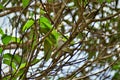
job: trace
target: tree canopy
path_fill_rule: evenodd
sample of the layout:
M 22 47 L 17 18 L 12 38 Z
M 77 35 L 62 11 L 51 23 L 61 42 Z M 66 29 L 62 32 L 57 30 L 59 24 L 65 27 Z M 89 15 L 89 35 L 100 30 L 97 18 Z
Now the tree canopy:
M 120 40 L 120 11 L 119 0 L 1 0 L 0 7 L 0 21 L 1 19 L 0 28 L 0 80 L 119 80 L 120 70 Z

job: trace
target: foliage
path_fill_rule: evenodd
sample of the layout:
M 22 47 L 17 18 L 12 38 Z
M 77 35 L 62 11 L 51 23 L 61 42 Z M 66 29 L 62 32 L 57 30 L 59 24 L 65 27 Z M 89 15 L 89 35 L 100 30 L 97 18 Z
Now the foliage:
M 1 40 L 0 41 L 0 70 L 2 70 L 0 74 L 0 80 L 109 80 L 119 80 L 120 70 L 120 24 L 120 11 L 118 0 L 2 0 L 0 4 L 0 20 L 1 18 L 0 36 Z M 2 63 L 2 69 L 1 67 Z

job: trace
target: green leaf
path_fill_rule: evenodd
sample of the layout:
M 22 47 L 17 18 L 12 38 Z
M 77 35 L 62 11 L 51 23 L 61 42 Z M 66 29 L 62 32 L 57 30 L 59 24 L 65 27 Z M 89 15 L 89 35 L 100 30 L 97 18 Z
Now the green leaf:
M 18 76 L 18 77 L 24 73 L 24 70 L 22 69 L 20 70 L 19 71 L 16 75 Z
M 11 42 L 15 42 L 20 43 L 20 38 L 15 37 L 11 37 Z
M 54 34 L 55 40 L 59 39 L 57 38 L 60 37 L 60 34 L 55 30 L 53 30 L 52 33 L 53 36 Z
M 42 16 L 41 16 L 39 20 L 40 28 L 40 32 L 46 34 L 48 31 L 49 33 L 49 31 L 52 27 L 51 23 L 50 22 L 46 17 Z M 54 45 L 56 43 L 59 36 L 59 33 L 55 30 L 53 30 L 51 34 L 48 36 L 49 40 L 50 43 L 51 41 Z
M 2 38 L 2 43 L 6 45 L 10 43 L 11 42 L 15 42 L 20 43 L 20 38 L 13 37 L 9 35 L 5 34 L 3 34 L 1 40 Z
M 49 3 L 54 1 L 52 0 L 48 0 Z
M 3 55 L 3 58 L 10 60 L 12 56 L 12 54 L 8 53 L 7 53 Z
M 115 64 L 117 65 L 114 65 L 112 69 L 116 70 L 120 69 L 120 64 Z
M 113 80 L 119 80 L 120 79 L 120 75 L 119 71 L 116 71 L 113 77 Z
M 40 32 L 46 34 L 48 31 L 49 33 L 50 28 L 45 25 L 43 24 L 45 23 L 41 23 L 40 26 Z
M 52 28 L 51 25 L 51 24 L 49 20 L 45 17 L 43 16 L 41 16 L 39 20 L 40 20 L 40 23 L 44 23 L 50 25 L 50 26 L 47 27 Z
M 21 56 L 20 56 L 16 54 L 15 54 L 12 61 L 17 65 L 19 65 L 21 61 Z M 7 53 L 3 55 L 3 58 L 9 60 L 10 62 L 12 58 L 12 54 L 8 53 Z M 23 58 L 22 60 L 24 60 Z
M 110 1 L 112 0 L 107 0 L 108 3 L 112 2 Z
M 11 41 L 11 36 L 9 36 L 5 34 L 4 34 L 1 39 L 2 39 L 2 43 L 6 45 Z
M 0 48 L 0 55 L 3 51 L 3 48 Z
M 49 42 L 51 42 L 52 45 L 56 45 L 58 41 L 58 39 L 60 36 L 60 34 L 55 30 L 53 30 L 51 34 L 48 36 Z
M 19 65 L 21 61 L 22 60 L 20 59 L 25 60 L 20 57 L 22 56 L 20 56 L 16 54 L 15 54 L 13 59 L 15 63 Z
M 22 4 L 24 8 L 27 7 L 30 1 L 31 0 L 22 0 Z
M 103 3 L 105 1 L 103 0 L 99 0 L 100 3 Z
M 18 78 L 19 77 L 24 73 L 24 70 L 22 69 L 18 71 L 15 76 Z M 15 80 L 17 80 L 16 78 Z M 16 72 L 16 71 L 15 70 L 15 72 Z
M 4 33 L 2 29 L 0 27 L 0 34 L 3 35 Z
M 11 65 L 11 60 L 5 59 L 3 59 L 3 63 L 9 66 L 11 66 L 10 63 Z M 14 62 L 12 62 L 12 68 L 16 70 L 16 66 Z
M 40 14 L 42 15 L 46 13 L 44 10 L 40 9 Z
M 24 26 L 23 25 L 22 31 L 25 32 L 25 30 L 29 29 L 34 23 L 34 20 L 33 19 L 29 19 Z
M 26 64 L 27 63 L 22 63 L 19 68 L 20 69 L 21 69 L 25 68 Z
M 9 75 L 10 76 L 6 76 L 1 79 L 6 80 L 10 79 L 11 76 Z
M 44 42 L 44 51 L 45 61 L 48 61 L 50 59 L 52 51 L 51 47 L 51 43 L 47 38 Z
M 0 5 L 0 9 L 4 9 L 4 7 L 1 3 Z
M 52 27 L 52 26 L 49 20 L 45 17 L 41 16 L 39 20 L 40 28 L 40 32 L 43 33 L 47 33 Z
M 52 29 L 52 26 L 50 22 L 46 17 L 42 16 L 41 16 L 39 20 L 40 28 L 40 32 L 46 34 L 48 32 L 49 32 L 50 29 Z M 52 43 L 52 44 L 56 44 L 58 38 L 60 34 L 54 29 L 53 30 L 48 37 L 49 43 L 53 42 Z
M 53 43 L 51 44 L 56 44 L 57 40 L 57 36 L 55 34 L 51 34 L 48 36 L 49 40 Z

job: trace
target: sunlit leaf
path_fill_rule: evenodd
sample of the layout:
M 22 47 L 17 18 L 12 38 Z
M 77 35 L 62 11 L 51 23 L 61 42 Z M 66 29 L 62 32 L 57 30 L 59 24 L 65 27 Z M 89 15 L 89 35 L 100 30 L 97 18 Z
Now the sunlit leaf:
M 52 28 L 50 21 L 45 17 L 43 16 L 41 16 L 39 20 L 41 24 L 42 23 L 45 23 L 47 26 L 46 27 Z
M 22 0 L 22 4 L 24 8 L 27 7 L 30 1 L 31 0 Z
M 11 42 L 15 42 L 20 43 L 20 38 L 12 37 L 11 38 Z
M 40 26 L 40 31 L 41 33 L 45 33 L 49 32 L 49 31 L 52 27 L 51 23 L 50 22 L 47 18 L 42 16 L 42 18 L 41 16 L 39 20 Z M 50 41 L 54 44 L 57 42 L 57 38 L 59 37 L 59 33 L 55 30 L 53 28 L 52 34 L 51 32 L 49 36 L 48 36 Z
M 5 34 L 1 36 L 3 37 L 0 39 L 2 39 L 2 43 L 6 45 L 10 43 L 11 42 L 21 43 L 20 42 L 20 38 L 18 38 L 8 35 Z
M 39 20 L 40 27 L 40 31 L 43 33 L 47 33 L 52 27 L 52 26 L 49 20 L 45 17 L 41 16 Z
M 27 63 L 22 63 L 19 68 L 20 69 L 21 69 L 25 68 L 26 64 Z
M 34 23 L 34 21 L 35 20 L 31 19 L 29 20 L 28 20 L 24 26 L 23 25 L 22 31 L 25 32 L 25 30 L 29 29 Z
M 11 41 L 11 36 L 9 36 L 5 34 L 6 35 L 3 35 L 1 39 L 2 39 L 2 43 L 6 45 Z
M 3 35 L 4 33 L 2 29 L 0 27 L 0 34 Z

